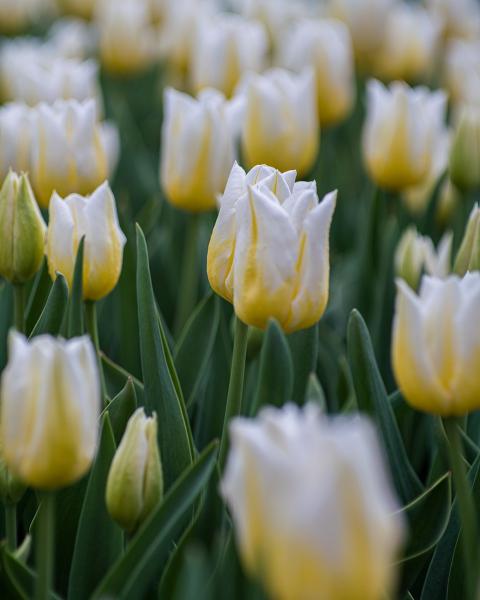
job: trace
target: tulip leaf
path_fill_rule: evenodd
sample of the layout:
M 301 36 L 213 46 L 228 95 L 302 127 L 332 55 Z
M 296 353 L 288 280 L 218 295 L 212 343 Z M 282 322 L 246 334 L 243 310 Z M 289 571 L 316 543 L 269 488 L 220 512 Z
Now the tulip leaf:
M 40 317 L 45 305 L 52 285 L 52 281 L 49 274 L 47 262 L 45 258 L 42 267 L 34 278 L 32 287 L 29 296 L 26 309 L 26 316 L 25 320 L 27 332 L 31 332 Z
M 404 502 L 410 502 L 422 493 L 423 487 L 409 461 L 398 426 L 377 366 L 369 333 L 363 318 L 358 311 L 353 310 L 349 320 L 347 342 L 348 356 L 359 409 L 369 414 L 378 424 L 391 468 L 393 479 L 399 494 Z
M 1 565 L 0 570 L 5 577 L 11 590 L 9 596 L 7 590 L 1 589 L 2 594 L 1 598 L 19 598 L 22 600 L 29 600 L 34 597 L 35 584 L 36 578 L 36 573 L 19 560 L 7 550 L 5 546 L 0 549 Z M 48 600 L 61 600 L 61 598 L 53 592 L 49 592 Z
M 315 371 L 318 357 L 318 323 L 310 328 L 296 332 L 288 336 L 293 366 L 294 379 L 293 390 L 291 400 L 297 404 L 304 405 L 306 391 L 310 374 Z
M 137 407 L 137 397 L 135 389 L 135 386 L 131 377 L 129 377 L 124 387 L 110 402 L 104 412 L 108 412 L 116 444 L 119 444 L 126 428 L 127 422 Z
M 460 520 L 459 519 L 457 498 L 453 503 L 450 517 L 448 525 L 442 537 L 439 541 L 436 547 L 425 578 L 421 596 L 421 600 L 446 600 L 450 589 L 453 591 L 454 586 L 449 583 L 449 578 L 453 576 L 452 582 L 457 580 L 456 567 L 463 566 L 458 564 L 454 568 L 453 561 L 457 554 L 456 549 L 459 545 Z M 480 454 L 468 471 L 468 480 L 472 486 L 474 499 L 478 511 L 480 511 Z M 462 598 L 460 590 L 456 598 Z
M 306 402 L 317 404 L 323 412 L 327 413 L 327 405 L 324 391 L 317 377 L 316 373 L 311 373 L 308 382 L 306 394 Z
M 286 338 L 278 323 L 274 320 L 270 320 L 263 342 L 260 357 L 260 365 L 255 394 L 250 413 L 254 416 L 262 406 L 271 405 L 279 407 L 292 400 L 294 375 L 293 374 L 293 364 L 289 346 Z
M 186 324 L 184 328 L 175 353 L 175 363 L 186 401 L 188 407 L 193 404 L 198 393 L 208 374 L 207 370 L 212 353 L 219 324 L 219 304 L 216 296 L 209 294 L 198 306 Z
M 109 358 L 101 351 L 100 355 L 108 390 L 111 397 L 115 397 L 125 386 L 129 379 L 132 381 L 135 388 L 136 395 L 139 403 L 143 403 L 144 393 L 144 387 L 143 383 Z
M 83 335 L 84 331 L 83 280 L 84 237 L 81 238 L 78 248 L 75 263 L 72 287 L 70 294 L 67 312 L 67 328 L 66 333 L 68 338 L 70 338 Z
M 55 336 L 59 333 L 67 306 L 68 300 L 68 287 L 65 279 L 63 275 L 59 273 L 51 289 L 44 308 L 29 337 L 34 337 L 43 334 L 49 334 Z
M 178 393 L 168 365 L 164 338 L 156 307 L 150 273 L 146 240 L 141 230 L 137 225 L 137 294 L 141 360 L 145 394 L 145 405 L 150 412 L 156 411 L 158 418 L 158 437 L 166 488 L 167 490 L 192 462 L 193 458 L 193 442 L 189 423 L 182 397 Z
M 118 600 L 135 600 L 145 597 L 145 592 L 154 581 L 161 577 L 161 568 L 186 524 L 193 504 L 208 481 L 216 465 L 217 443 L 213 441 L 200 456 L 180 477 L 170 489 L 160 505 L 150 515 L 127 547 L 125 553 L 111 568 L 93 595 L 93 599 L 112 597 Z
M 108 412 L 103 415 L 100 442 L 96 458 L 90 473 L 77 531 L 69 581 L 68 598 L 78 600 L 87 599 L 101 580 L 104 574 L 123 552 L 123 533 L 120 527 L 112 520 L 107 511 L 105 499 L 105 492 L 109 469 L 115 453 L 116 446 Z M 95 551 L 95 558 L 93 561 L 91 554 L 93 547 Z

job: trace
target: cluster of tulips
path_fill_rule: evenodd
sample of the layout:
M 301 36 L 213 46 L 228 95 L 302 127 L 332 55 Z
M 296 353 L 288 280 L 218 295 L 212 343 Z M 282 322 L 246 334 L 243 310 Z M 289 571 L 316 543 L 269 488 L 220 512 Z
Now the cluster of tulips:
M 0 598 L 50 600 L 129 598 L 284 600 L 476 599 L 480 597 L 480 151 L 480 3 L 467 0 L 0 0 L 0 459 L 0 497 L 5 512 L 0 524 Z

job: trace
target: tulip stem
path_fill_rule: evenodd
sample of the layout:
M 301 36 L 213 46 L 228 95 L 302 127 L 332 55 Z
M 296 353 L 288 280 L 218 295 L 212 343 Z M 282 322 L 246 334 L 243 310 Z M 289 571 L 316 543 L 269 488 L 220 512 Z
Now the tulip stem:
M 465 576 L 467 600 L 473 600 L 476 588 L 477 558 L 478 554 L 477 535 L 477 521 L 472 491 L 468 481 L 462 450 L 462 442 L 460 436 L 458 419 L 452 417 L 443 419 L 444 426 L 449 444 L 449 457 L 455 489 L 461 526 L 461 535 L 466 572 Z
M 14 284 L 13 288 L 14 290 L 14 317 L 15 329 L 21 333 L 25 333 L 25 288 L 24 284 Z
M 96 302 L 87 300 L 85 304 L 86 327 L 89 334 L 94 345 L 96 352 L 99 374 L 101 385 L 103 399 L 105 403 L 108 395 L 101 357 L 98 330 L 98 322 L 97 317 Z
M 224 465 L 228 448 L 228 426 L 231 419 L 240 414 L 242 401 L 248 334 L 248 327 L 236 316 L 235 321 L 234 343 L 229 384 L 226 406 L 225 416 L 219 454 L 219 461 L 221 470 Z
M 8 549 L 12 551 L 16 549 L 17 545 L 17 513 L 15 504 L 8 503 L 4 505 L 5 511 L 5 523 L 6 529 L 7 545 Z
M 53 492 L 45 492 L 38 495 L 42 500 L 37 517 L 36 532 L 36 565 L 37 573 L 35 591 L 35 600 L 46 600 L 50 598 L 52 588 L 54 565 L 54 538 L 55 516 L 55 497 Z
M 175 316 L 174 331 L 176 336 L 178 336 L 193 310 L 196 302 L 198 283 L 198 269 L 197 271 L 198 258 L 197 254 L 200 218 L 199 214 L 190 214 L 188 217 L 183 258 L 176 315 Z

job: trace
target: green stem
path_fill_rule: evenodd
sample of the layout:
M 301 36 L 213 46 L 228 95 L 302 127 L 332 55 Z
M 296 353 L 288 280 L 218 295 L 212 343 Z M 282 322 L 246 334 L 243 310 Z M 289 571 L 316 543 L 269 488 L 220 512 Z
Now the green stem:
M 17 516 L 16 505 L 8 503 L 9 504 L 5 504 L 5 522 L 6 528 L 7 546 L 9 550 L 15 550 L 17 546 Z
M 41 499 L 41 503 L 37 518 L 36 531 L 36 562 L 37 574 L 35 590 L 35 600 L 48 600 L 52 589 L 54 565 L 54 539 L 55 517 L 55 497 L 53 492 L 44 492 L 39 495 Z
M 248 326 L 243 323 L 237 316 L 235 322 L 234 344 L 229 384 L 224 422 L 219 455 L 219 463 L 221 468 L 223 468 L 225 461 L 228 448 L 228 426 L 231 419 L 240 414 L 243 392 L 248 333 Z
M 25 333 L 25 288 L 24 284 L 14 284 L 14 321 L 16 330 L 21 333 Z
M 178 306 L 175 318 L 174 331 L 176 336 L 178 336 L 193 310 L 195 306 L 197 295 L 198 282 L 199 278 L 197 269 L 198 257 L 197 253 L 200 219 L 199 214 L 189 214 L 188 217 L 180 283 L 179 287 Z
M 477 583 L 477 558 L 478 554 L 477 535 L 477 521 L 472 491 L 468 481 L 462 450 L 462 443 L 459 431 L 459 421 L 454 417 L 443 419 L 444 426 L 449 444 L 449 457 L 455 489 L 461 526 L 461 536 L 465 566 L 465 582 L 467 595 L 465 600 L 473 600 Z
M 86 300 L 85 305 L 86 327 L 94 345 L 96 352 L 99 374 L 103 398 L 105 403 L 108 397 L 100 350 L 96 305 L 97 304 L 93 301 Z

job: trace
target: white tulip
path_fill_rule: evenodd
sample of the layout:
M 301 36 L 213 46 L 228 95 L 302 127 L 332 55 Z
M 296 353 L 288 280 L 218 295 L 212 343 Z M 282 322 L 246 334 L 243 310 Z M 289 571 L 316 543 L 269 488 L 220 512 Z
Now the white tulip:
M 283 66 L 292 70 L 299 72 L 307 65 L 313 68 L 315 73 L 318 113 L 321 125 L 335 124 L 344 119 L 351 110 L 355 100 L 354 58 L 350 34 L 347 27 L 340 21 L 335 19 L 306 19 L 299 22 L 294 26 L 282 45 L 280 52 L 280 61 Z
M 20 172 L 28 172 L 30 168 L 30 155 L 32 139 L 32 114 L 29 108 L 22 103 L 12 103 L 0 107 L 0 180 L 3 180 L 7 175 L 10 169 Z
M 258 166 L 247 173 L 235 163 L 220 203 L 220 209 L 208 249 L 207 270 L 211 287 L 220 295 L 233 304 L 236 314 L 244 323 L 265 329 L 270 318 L 275 318 L 286 332 L 290 332 L 311 326 L 319 320 L 326 308 L 329 288 L 329 231 L 336 201 L 336 192 L 330 193 L 319 203 L 315 182 L 295 182 L 296 173 L 292 171 L 283 174 L 270 167 Z
M 9 360 L 1 380 L 1 416 L 0 423 L 4 457 L 10 471 L 27 484 L 38 488 L 53 489 L 71 484 L 84 475 L 91 465 L 97 448 L 98 426 L 100 407 L 100 387 L 94 347 L 88 337 L 75 338 L 69 341 L 59 340 L 47 335 L 36 337 L 30 342 L 21 334 L 12 332 L 9 341 Z
M 83 60 L 94 54 L 96 48 L 97 36 L 94 26 L 81 19 L 71 18 L 60 18 L 53 23 L 48 32 L 48 43 L 58 55 L 68 58 L 73 58 Z
M 460 112 L 462 106 L 466 104 L 471 105 L 480 105 L 480 39 L 471 40 L 455 39 L 448 44 L 445 57 L 444 70 L 444 82 L 457 113 Z
M 243 562 L 248 571 L 262 580 L 270 596 L 279 600 L 293 600 L 319 598 L 331 600 L 378 600 L 391 589 L 394 578 L 394 562 L 404 535 L 404 522 L 383 461 L 383 453 L 373 426 L 362 416 L 328 418 L 314 405 L 310 404 L 302 408 L 290 404 L 281 409 L 265 408 L 255 420 L 236 418 L 230 426 L 231 448 L 221 490 L 233 517 L 237 541 Z
M 480 34 L 480 7 L 477 0 L 426 0 L 427 8 L 441 20 L 443 24 L 444 34 L 450 38 L 455 38 L 476 39 Z

